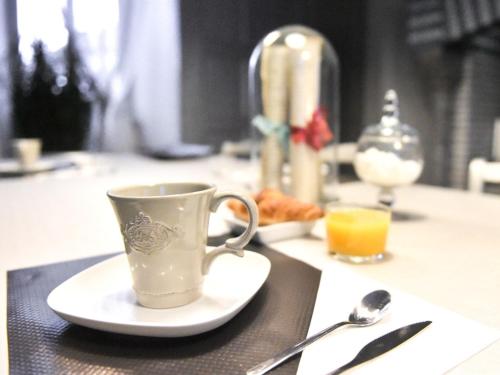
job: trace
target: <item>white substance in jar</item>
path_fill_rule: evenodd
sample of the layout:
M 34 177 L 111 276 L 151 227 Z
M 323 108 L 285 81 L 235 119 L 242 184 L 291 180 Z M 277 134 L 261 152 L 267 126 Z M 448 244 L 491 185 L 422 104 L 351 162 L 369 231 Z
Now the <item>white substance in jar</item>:
M 372 147 L 362 152 L 355 153 L 354 165 L 356 172 L 361 179 L 365 181 L 380 186 L 389 187 L 412 184 L 420 175 L 423 168 L 423 160 L 404 160 L 400 158 L 392 152 L 382 151 Z

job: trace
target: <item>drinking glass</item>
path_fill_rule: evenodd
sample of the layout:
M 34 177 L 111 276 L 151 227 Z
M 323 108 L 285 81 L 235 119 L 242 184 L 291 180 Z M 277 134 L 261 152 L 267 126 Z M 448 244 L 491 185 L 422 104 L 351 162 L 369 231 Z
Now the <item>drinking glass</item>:
M 369 263 L 379 261 L 383 259 L 386 253 L 386 245 L 388 232 L 391 220 L 391 213 L 390 208 L 385 205 L 368 206 L 350 203 L 332 202 L 327 205 L 325 218 L 327 235 L 328 247 L 329 252 L 333 254 L 340 260 L 347 261 L 353 263 Z

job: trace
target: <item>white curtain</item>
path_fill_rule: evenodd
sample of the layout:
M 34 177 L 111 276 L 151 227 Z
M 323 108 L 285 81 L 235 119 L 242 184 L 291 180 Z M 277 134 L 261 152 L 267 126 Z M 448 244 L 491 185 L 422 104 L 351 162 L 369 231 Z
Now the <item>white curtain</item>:
M 0 157 L 4 156 L 10 152 L 8 145 L 9 135 L 10 135 L 9 128 L 9 120 L 10 102 L 9 91 L 10 83 L 8 71 L 9 70 L 8 47 L 8 35 L 6 19 L 6 6 L 2 1 L 0 8 L 0 61 L 3 61 L 0 65 Z
M 132 0 L 120 0 L 120 29 L 119 56 L 117 66 L 111 78 L 109 102 L 104 121 L 103 150 L 115 152 L 160 149 L 166 146 L 180 143 L 181 138 L 180 97 L 181 61 L 179 0 L 167 0 L 163 1 L 151 0 L 136 1 Z

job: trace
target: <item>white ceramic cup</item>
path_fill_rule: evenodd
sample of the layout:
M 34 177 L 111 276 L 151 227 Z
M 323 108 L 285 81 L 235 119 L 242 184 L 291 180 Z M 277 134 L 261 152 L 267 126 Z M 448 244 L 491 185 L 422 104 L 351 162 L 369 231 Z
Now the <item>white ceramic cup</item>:
M 211 263 L 216 256 L 226 253 L 230 253 L 242 257 L 244 253 L 243 248 L 250 240 L 255 232 L 258 221 L 258 212 L 254 199 L 230 192 L 216 192 L 216 187 L 210 184 L 185 182 L 124 187 L 110 190 L 107 194 L 113 206 L 123 237 L 136 296 L 141 305 L 153 308 L 170 308 L 186 304 L 195 300 L 201 295 L 204 276 L 208 271 Z M 239 237 L 228 239 L 224 244 L 206 253 L 209 217 L 210 212 L 214 212 L 222 201 L 229 198 L 241 200 L 248 209 L 250 218 L 248 227 Z
M 42 143 L 40 139 L 36 138 L 15 138 L 13 142 L 14 153 L 22 168 L 30 168 L 36 163 L 40 156 L 41 149 Z

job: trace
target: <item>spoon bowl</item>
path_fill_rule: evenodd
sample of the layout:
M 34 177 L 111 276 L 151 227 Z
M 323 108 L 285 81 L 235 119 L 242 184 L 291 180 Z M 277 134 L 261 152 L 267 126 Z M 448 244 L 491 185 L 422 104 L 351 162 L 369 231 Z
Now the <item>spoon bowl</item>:
M 391 297 L 387 291 L 383 290 L 376 290 L 366 295 L 354 309 L 350 314 L 348 320 L 350 324 L 362 326 L 368 326 L 376 323 L 384 317 L 390 305 Z
M 341 322 L 326 328 L 269 359 L 247 370 L 247 375 L 261 375 L 266 373 L 279 365 L 289 358 L 301 352 L 305 347 L 338 328 L 345 325 L 353 325 L 361 327 L 368 326 L 376 323 L 384 317 L 390 305 L 391 299 L 389 292 L 382 290 L 376 290 L 366 295 L 353 310 L 350 314 L 347 321 Z

